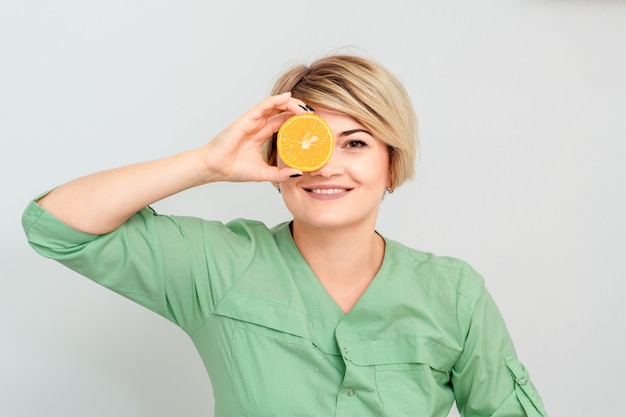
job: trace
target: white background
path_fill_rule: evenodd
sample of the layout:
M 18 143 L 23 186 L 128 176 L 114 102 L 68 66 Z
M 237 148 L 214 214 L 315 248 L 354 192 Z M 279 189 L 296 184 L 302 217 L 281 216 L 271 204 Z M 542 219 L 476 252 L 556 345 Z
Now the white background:
M 291 63 L 306 61 L 348 45 L 379 60 L 404 82 L 414 102 L 420 122 L 421 149 L 416 180 L 400 188 L 383 202 L 378 230 L 386 236 L 422 250 L 463 258 L 483 274 L 506 320 L 518 350 L 552 416 L 623 416 L 626 337 L 624 292 L 626 237 L 626 1 L 599 0 L 305 1 L 242 2 L 114 0 L 106 1 L 3 1 L 0 5 L 0 178 L 2 190 L 0 248 L 0 416 L 211 416 L 210 384 L 192 342 L 171 323 L 36 254 L 26 245 L 19 218 L 29 199 L 62 182 L 93 171 L 162 156 L 200 145 L 269 93 L 272 81 Z M 289 216 L 270 184 L 218 184 L 191 190 L 155 205 L 158 211 L 226 220 L 236 217 L 256 218 L 273 225 Z

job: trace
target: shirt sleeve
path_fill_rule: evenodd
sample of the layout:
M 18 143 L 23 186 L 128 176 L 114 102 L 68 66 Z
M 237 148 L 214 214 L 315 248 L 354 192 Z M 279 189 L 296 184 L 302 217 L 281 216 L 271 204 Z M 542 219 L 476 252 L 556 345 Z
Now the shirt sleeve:
M 212 314 L 216 305 L 245 265 L 250 246 L 244 237 L 233 232 L 221 223 L 192 218 L 159 215 L 148 207 L 135 214 L 117 229 L 107 234 L 99 235 L 84 233 L 63 223 L 32 200 L 24 212 L 22 222 L 29 243 L 39 254 L 55 260 L 77 272 L 172 321 L 189 333 L 201 326 Z
M 467 265 L 463 270 L 458 292 L 459 301 L 457 313 L 461 331 L 465 338 L 463 350 L 452 370 L 452 380 L 457 406 L 462 417 L 548 417 L 542 402 L 523 365 L 518 361 L 512 341 L 501 315 L 494 301 L 480 280 L 471 278 L 478 275 Z

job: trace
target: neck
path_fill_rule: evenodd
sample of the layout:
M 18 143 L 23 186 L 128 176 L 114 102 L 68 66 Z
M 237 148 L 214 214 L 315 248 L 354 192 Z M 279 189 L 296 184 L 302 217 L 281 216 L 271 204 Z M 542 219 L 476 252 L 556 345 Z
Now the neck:
M 291 227 L 293 238 L 300 251 L 306 258 L 309 256 L 320 256 L 327 262 L 341 264 L 348 262 L 353 263 L 359 263 L 365 259 L 371 259 L 373 254 L 380 246 L 382 239 L 375 231 L 373 226 L 368 227 L 360 226 L 342 228 L 324 229 L 320 229 L 301 224 L 294 220 Z
M 345 312 L 349 311 L 369 285 L 380 268 L 384 257 L 385 244 L 383 239 L 375 231 L 373 224 L 370 228 L 363 227 L 326 230 L 314 229 L 294 221 L 292 228 L 293 238 L 301 253 L 313 271 L 332 297 Z

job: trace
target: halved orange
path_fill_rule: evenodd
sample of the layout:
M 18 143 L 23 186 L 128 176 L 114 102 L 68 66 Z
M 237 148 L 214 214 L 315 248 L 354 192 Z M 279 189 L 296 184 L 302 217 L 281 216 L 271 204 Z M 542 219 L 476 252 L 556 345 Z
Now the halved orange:
M 320 117 L 311 113 L 295 115 L 286 120 L 279 129 L 277 137 L 277 149 L 278 155 L 287 166 L 306 172 L 314 171 L 319 169 L 327 163 L 331 156 L 334 148 L 334 140 L 332 132 L 328 124 Z

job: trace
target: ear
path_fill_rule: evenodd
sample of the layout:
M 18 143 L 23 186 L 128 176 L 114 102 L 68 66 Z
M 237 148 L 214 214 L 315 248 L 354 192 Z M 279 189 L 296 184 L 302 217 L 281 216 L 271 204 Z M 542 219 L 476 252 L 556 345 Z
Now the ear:
M 392 167 L 390 167 L 388 175 L 387 183 L 386 188 L 388 190 L 393 190 L 395 187 L 394 175 L 394 171 Z
M 395 178 L 396 180 L 395 169 L 395 163 L 394 154 L 395 150 L 394 149 L 391 145 L 386 145 L 388 146 L 389 158 L 389 169 L 386 188 L 391 190 L 395 189 L 396 183 Z

